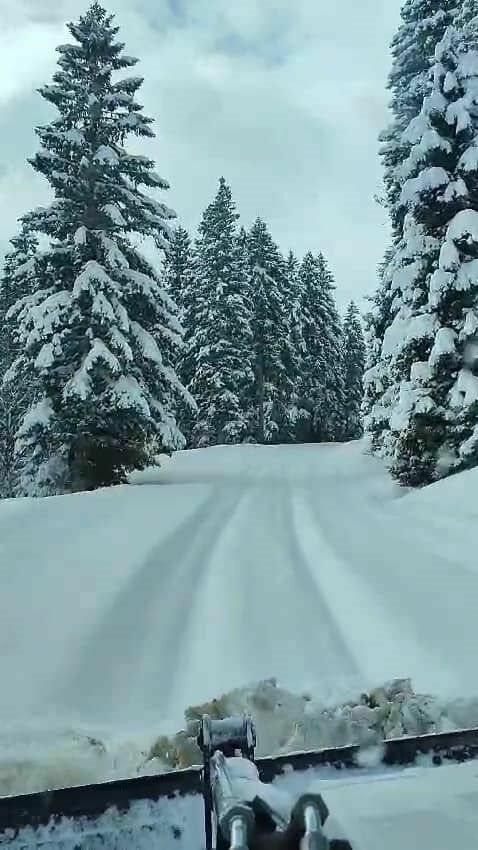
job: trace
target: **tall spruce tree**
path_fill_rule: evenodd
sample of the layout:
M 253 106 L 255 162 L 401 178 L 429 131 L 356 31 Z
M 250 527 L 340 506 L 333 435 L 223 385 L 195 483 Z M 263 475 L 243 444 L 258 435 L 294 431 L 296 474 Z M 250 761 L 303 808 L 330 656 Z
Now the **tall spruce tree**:
M 160 249 L 167 245 L 172 212 L 150 192 L 169 187 L 156 173 L 152 159 L 128 153 L 125 144 L 129 136 L 153 137 L 152 120 L 144 115 L 135 97 L 143 82 L 138 76 L 117 77 L 117 73 L 133 67 L 138 60 L 125 55 L 113 18 L 96 2 L 79 21 L 68 26 L 74 42 L 59 47 L 59 69 L 40 93 L 59 113 L 49 125 L 36 129 L 42 146 L 30 163 L 50 184 L 56 196 L 52 204 L 25 217 L 29 226 L 50 239 L 36 293 L 18 312 L 18 333 L 39 389 L 37 402 L 28 412 L 16 438 L 23 461 L 22 491 L 40 494 L 87 488 L 123 481 L 128 470 L 154 463 L 157 453 L 184 445 L 175 420 L 175 407 L 183 389 L 174 371 L 179 332 L 175 309 L 156 270 L 135 247 L 138 235 L 152 239 Z
M 221 177 L 216 197 L 203 214 L 196 246 L 196 271 L 193 284 L 194 290 L 187 306 L 184 318 L 186 329 L 184 370 L 192 376 L 188 387 L 198 406 L 198 415 L 192 430 L 193 445 L 200 446 L 240 442 L 247 437 L 249 426 L 247 404 L 253 379 L 252 354 L 251 305 L 248 290 L 247 270 L 244 253 L 237 236 L 237 214 L 229 186 Z
M 393 472 L 403 484 L 421 485 L 449 473 L 478 463 L 478 358 L 477 354 L 478 308 L 478 18 L 467 3 L 460 29 L 450 27 L 436 50 L 433 92 L 425 100 L 420 117 L 410 124 L 407 133 L 414 145 L 403 167 L 407 180 L 403 188 L 401 200 L 415 224 L 411 231 L 412 246 L 416 254 L 417 229 L 421 228 L 434 243 L 433 262 L 426 267 L 418 266 L 418 290 L 427 289 L 427 303 L 416 305 L 404 329 L 404 337 L 420 340 L 413 358 L 396 357 L 401 379 L 399 403 L 396 410 L 397 434 Z
M 394 250 L 391 246 L 387 251 L 383 262 L 378 267 L 379 286 L 373 296 L 368 299 L 371 306 L 365 316 L 365 335 L 366 351 L 364 381 L 364 394 L 362 408 L 364 427 L 369 439 L 371 448 L 374 453 L 386 457 L 390 454 L 390 425 L 389 421 L 390 405 L 390 393 L 394 393 L 389 368 L 389 358 L 384 356 L 383 343 L 387 329 L 393 320 L 392 309 L 394 298 L 392 287 L 393 279 L 391 261 L 394 255 Z
M 363 433 L 363 425 L 361 412 L 363 397 L 363 380 L 365 361 L 365 345 L 360 315 L 357 307 L 353 301 L 349 305 L 344 321 L 343 332 L 344 393 L 345 397 L 345 416 L 344 439 L 349 440 L 359 439 Z
M 342 330 L 340 320 L 333 297 L 334 280 L 323 254 L 315 256 L 309 251 L 305 256 L 300 268 L 302 292 L 302 326 L 305 351 L 302 366 L 302 377 L 301 384 L 304 408 L 308 413 L 309 426 L 306 440 L 315 442 L 342 440 L 344 429 L 344 413 L 345 405 L 342 355 Z
M 35 392 L 32 377 L 25 368 L 23 353 L 16 336 L 14 322 L 15 316 L 12 310 L 17 302 L 33 293 L 38 269 L 37 248 L 37 241 L 26 227 L 22 227 L 20 233 L 11 240 L 12 250 L 6 254 L 2 278 L 0 282 L 0 497 L 12 496 L 15 492 L 15 455 L 14 450 L 16 434 L 22 419 L 34 398 Z M 18 360 L 17 369 L 11 370 L 14 362 Z
M 192 243 L 187 230 L 181 226 L 177 226 L 172 233 L 165 265 L 167 286 L 174 303 L 178 306 L 180 320 L 182 320 L 193 285 L 194 273 L 194 259 Z
M 386 200 L 391 216 L 396 235 L 400 238 L 403 219 L 399 202 L 401 182 L 396 169 L 410 152 L 410 143 L 402 136 L 411 120 L 417 116 L 421 110 L 424 98 L 431 90 L 431 80 L 430 69 L 433 62 L 436 47 L 443 37 L 448 26 L 452 23 L 459 0 L 406 0 L 401 11 L 401 23 L 391 45 L 393 60 L 388 82 L 391 98 L 392 121 L 380 137 L 382 142 L 381 153 L 384 166 L 384 180 L 386 191 Z
M 300 265 L 299 261 L 292 251 L 289 251 L 286 261 L 287 265 L 287 289 L 286 308 L 289 319 L 289 331 L 291 356 L 289 374 L 291 381 L 291 389 L 288 418 L 289 438 L 295 441 L 300 440 L 303 427 L 308 418 L 307 413 L 302 406 L 301 382 L 302 368 L 302 363 L 305 351 L 302 323 L 302 293 L 301 278 L 299 272 Z
M 182 338 L 176 365 L 176 370 L 184 387 L 191 385 L 195 372 L 195 365 L 188 353 L 188 347 L 185 339 L 186 331 L 186 323 L 194 305 L 196 278 L 195 255 L 194 248 L 187 230 L 180 226 L 173 230 L 165 265 L 166 277 L 168 292 L 178 309 L 178 316 L 181 327 Z M 180 403 L 177 412 L 177 417 L 181 430 L 185 437 L 187 446 L 191 446 L 192 430 L 197 416 L 197 406 L 190 397 Z
M 253 309 L 253 338 L 255 389 L 254 414 L 252 428 L 255 438 L 260 442 L 276 443 L 290 441 L 292 429 L 290 412 L 293 384 L 292 374 L 294 357 L 291 344 L 287 297 L 288 287 L 287 266 L 264 221 L 257 217 L 248 235 L 248 249 L 250 273 L 250 290 Z
M 401 294 L 396 270 L 402 261 L 402 255 L 408 252 L 407 237 L 404 233 L 406 211 L 400 201 L 401 192 L 405 178 L 401 169 L 403 161 L 408 157 L 412 144 L 405 132 L 411 121 L 420 113 L 424 97 L 431 91 L 432 83 L 431 67 L 436 47 L 453 19 L 459 0 L 406 0 L 401 11 L 401 24 L 391 44 L 393 61 L 388 84 L 391 95 L 392 122 L 381 135 L 381 153 L 384 169 L 385 202 L 391 219 L 393 241 L 392 248 L 387 250 L 384 263 L 368 320 L 367 335 L 368 348 L 364 403 L 365 425 L 375 451 L 389 456 L 393 443 L 390 428 L 390 415 L 398 389 L 394 377 L 390 372 L 390 357 L 382 352 L 386 332 L 400 308 Z

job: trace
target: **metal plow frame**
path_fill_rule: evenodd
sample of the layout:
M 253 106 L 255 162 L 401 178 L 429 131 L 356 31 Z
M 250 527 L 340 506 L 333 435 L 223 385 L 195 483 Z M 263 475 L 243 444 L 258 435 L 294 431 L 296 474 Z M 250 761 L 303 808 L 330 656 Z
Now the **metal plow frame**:
M 125 815 L 132 805 L 139 801 L 151 801 L 178 796 L 201 795 L 203 791 L 202 768 L 196 767 L 186 770 L 180 770 L 158 775 L 106 782 L 9 797 L 0 797 L 0 842 L 7 829 L 15 834 L 24 827 L 36 828 L 60 821 L 64 818 L 95 820 L 112 808 Z M 438 765 L 448 761 L 462 762 L 478 758 L 478 728 L 388 740 L 383 742 L 382 763 L 386 765 L 412 765 L 419 755 L 433 755 L 433 764 Z M 295 753 L 273 757 L 258 758 L 256 764 L 262 781 L 270 782 L 287 770 L 302 771 L 312 768 L 331 766 L 340 769 L 361 770 L 359 755 L 361 748 L 356 745 L 313 751 Z

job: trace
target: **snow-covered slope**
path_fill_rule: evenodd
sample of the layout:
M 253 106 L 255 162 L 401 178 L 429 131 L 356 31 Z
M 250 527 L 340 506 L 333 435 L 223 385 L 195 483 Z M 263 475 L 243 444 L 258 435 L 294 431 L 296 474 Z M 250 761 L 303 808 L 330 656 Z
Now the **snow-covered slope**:
M 397 490 L 378 461 L 363 454 L 361 444 L 279 447 L 243 446 L 182 453 L 155 470 L 133 476 L 131 486 L 66 497 L 0 503 L 0 760 L 33 760 L 72 729 L 101 738 L 127 764 L 162 731 L 175 731 L 182 723 L 184 708 L 254 680 L 277 676 L 281 684 L 298 693 L 306 689 L 324 704 L 338 703 L 393 677 L 410 676 L 416 689 L 445 700 L 478 696 L 478 678 L 471 651 L 478 641 L 477 473 L 469 473 L 413 495 Z

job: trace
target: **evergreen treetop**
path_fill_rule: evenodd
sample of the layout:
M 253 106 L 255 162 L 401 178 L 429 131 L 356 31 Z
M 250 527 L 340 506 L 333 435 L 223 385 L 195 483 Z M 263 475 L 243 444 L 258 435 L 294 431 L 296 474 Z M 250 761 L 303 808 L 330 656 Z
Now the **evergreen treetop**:
M 193 429 L 193 441 L 195 445 L 209 445 L 241 441 L 247 434 L 248 425 L 246 401 L 252 381 L 251 360 L 252 352 L 251 311 L 244 254 L 237 237 L 237 215 L 230 188 L 222 177 L 215 198 L 205 211 L 199 227 L 199 236 L 195 247 L 196 259 L 193 296 L 185 312 L 186 336 L 186 371 L 191 374 L 190 390 L 198 405 L 198 417 Z

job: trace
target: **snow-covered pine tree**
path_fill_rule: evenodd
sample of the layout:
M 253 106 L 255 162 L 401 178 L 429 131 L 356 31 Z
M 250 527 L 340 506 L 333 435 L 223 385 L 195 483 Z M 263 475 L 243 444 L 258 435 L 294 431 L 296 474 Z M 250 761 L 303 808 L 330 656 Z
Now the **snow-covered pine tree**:
M 250 277 L 250 290 L 253 307 L 253 338 L 255 389 L 253 432 L 258 442 L 276 443 L 289 441 L 291 437 L 290 407 L 293 388 L 292 371 L 294 358 L 291 345 L 287 298 L 288 289 L 287 266 L 264 221 L 257 217 L 248 235 L 248 246 Z
M 289 376 L 291 384 L 291 391 L 288 416 L 288 423 L 289 439 L 301 442 L 303 425 L 308 421 L 307 412 L 302 406 L 301 382 L 302 368 L 302 362 L 305 349 L 302 331 L 302 291 L 299 270 L 300 264 L 298 258 L 290 250 L 286 258 L 287 272 L 287 291 L 286 308 L 289 319 L 290 348 L 291 356 L 289 370 Z
M 305 438 L 309 441 L 319 442 L 341 440 L 344 432 L 344 415 L 345 405 L 342 354 L 342 330 L 340 320 L 333 297 L 334 283 L 333 276 L 322 253 L 317 256 L 308 251 L 303 260 L 300 269 L 302 296 L 302 329 L 304 344 L 301 385 L 303 398 L 303 408 L 307 411 L 309 424 Z
M 452 23 L 455 11 L 461 0 L 406 0 L 401 11 L 401 23 L 391 45 L 393 60 L 388 82 L 388 88 L 391 92 L 391 101 L 392 121 L 380 138 L 382 143 L 381 154 L 384 166 L 384 180 L 386 192 L 386 200 L 391 216 L 395 234 L 400 238 L 403 219 L 399 200 L 401 189 L 401 181 L 397 177 L 396 169 L 407 156 L 410 150 L 410 144 L 402 137 L 411 120 L 417 116 L 421 110 L 424 98 L 430 92 L 431 86 L 430 68 L 434 59 L 435 48 L 442 38 L 448 26 Z
M 183 226 L 178 226 L 172 232 L 165 265 L 168 291 L 179 310 L 180 321 L 182 320 L 188 297 L 193 286 L 194 270 L 193 249 L 191 239 L 187 230 Z
M 362 407 L 364 428 L 369 440 L 371 449 L 376 455 L 390 456 L 390 428 L 389 424 L 390 404 L 390 394 L 393 388 L 389 372 L 389 359 L 384 356 L 382 351 L 385 332 L 393 320 L 392 310 L 393 300 L 391 269 L 391 261 L 394 255 L 394 250 L 391 246 L 385 254 L 384 261 L 378 267 L 379 285 L 373 296 L 368 299 L 371 306 L 364 318 L 366 351 L 364 379 L 364 393 Z
M 198 406 L 198 415 L 192 431 L 193 446 L 202 446 L 241 442 L 248 435 L 248 417 L 247 402 L 253 380 L 252 355 L 251 306 L 248 291 L 247 270 L 244 253 L 237 237 L 237 215 L 230 188 L 221 177 L 215 199 L 205 210 L 199 228 L 199 237 L 196 244 L 196 269 L 193 292 L 184 314 L 186 352 L 184 362 L 184 373 L 192 376 L 188 387 Z
M 173 368 L 180 336 L 175 309 L 157 272 L 136 247 L 138 236 L 152 239 L 159 249 L 167 245 L 172 212 L 151 193 L 168 185 L 156 172 L 151 158 L 128 153 L 125 144 L 129 136 L 153 137 L 152 120 L 144 115 L 135 97 L 143 82 L 138 76 L 117 77 L 117 73 L 134 66 L 137 60 L 124 54 L 113 18 L 96 2 L 79 21 L 68 26 L 74 42 L 59 47 L 59 69 L 40 93 L 59 113 L 49 125 L 36 129 L 42 146 L 30 163 L 48 180 L 56 195 L 52 204 L 25 217 L 29 227 L 51 239 L 35 294 L 18 309 L 18 336 L 26 351 L 30 372 L 38 383 L 38 402 L 29 410 L 17 435 L 17 447 L 23 459 L 22 490 L 29 493 L 42 494 L 93 487 L 123 481 L 128 470 L 153 463 L 159 451 L 169 451 L 184 444 L 175 419 L 177 399 L 185 394 Z
M 343 352 L 345 407 L 345 420 L 344 439 L 349 440 L 359 439 L 363 433 L 363 425 L 361 411 L 363 396 L 363 380 L 365 360 L 365 344 L 359 310 L 352 300 L 348 307 L 343 326 Z
M 25 363 L 21 359 L 22 351 L 19 346 L 14 330 L 14 316 L 10 316 L 11 309 L 20 299 L 33 292 L 38 268 L 37 251 L 37 241 L 26 227 L 22 227 L 18 235 L 11 240 L 12 250 L 6 253 L 2 277 L 0 281 L 0 498 L 14 495 L 15 464 L 14 457 L 15 436 L 23 417 L 33 401 L 35 394 L 32 377 L 25 368 Z M 18 358 L 19 362 L 15 374 L 11 374 L 11 367 Z
M 410 124 L 406 134 L 413 146 L 403 169 L 406 178 L 401 197 L 411 223 L 409 242 L 414 273 L 409 275 L 409 292 L 415 297 L 401 335 L 407 342 L 395 360 L 401 381 L 399 403 L 395 412 L 397 436 L 393 474 L 403 483 L 414 485 L 425 484 L 450 472 L 478 463 L 478 359 L 476 345 L 478 325 L 478 16 L 469 15 L 460 30 L 450 26 L 436 51 L 433 92 L 425 99 L 421 115 Z M 430 243 L 429 262 L 425 265 L 419 250 L 423 244 L 423 233 Z
M 402 260 L 403 253 L 408 251 L 404 234 L 404 209 L 399 200 L 404 180 L 400 168 L 410 151 L 411 143 L 404 133 L 412 119 L 420 113 L 424 97 L 431 91 L 432 79 L 430 71 L 436 47 L 452 20 L 459 0 L 406 0 L 401 11 L 401 24 L 392 42 L 393 61 L 388 83 L 391 99 L 392 121 L 381 136 L 381 155 L 384 167 L 385 202 L 391 219 L 393 240 L 392 248 L 387 250 L 378 285 L 367 321 L 367 356 L 364 405 L 365 426 L 374 451 L 385 456 L 390 454 L 393 441 L 390 434 L 390 412 L 398 389 L 389 369 L 389 357 L 382 352 L 385 334 L 400 307 L 401 295 L 396 271 Z
M 195 365 L 189 356 L 185 339 L 186 333 L 185 325 L 187 317 L 191 318 L 191 310 L 194 304 L 196 281 L 195 250 L 187 230 L 183 226 L 179 226 L 173 230 L 165 264 L 166 277 L 168 292 L 177 307 L 182 336 L 181 346 L 178 350 L 178 359 L 176 365 L 176 370 L 182 383 L 186 387 L 191 384 L 195 373 Z M 188 447 L 191 443 L 191 435 L 197 412 L 196 405 L 191 405 L 191 399 L 187 399 L 178 405 L 177 418 Z

